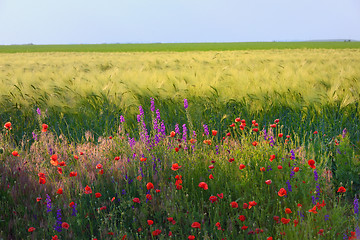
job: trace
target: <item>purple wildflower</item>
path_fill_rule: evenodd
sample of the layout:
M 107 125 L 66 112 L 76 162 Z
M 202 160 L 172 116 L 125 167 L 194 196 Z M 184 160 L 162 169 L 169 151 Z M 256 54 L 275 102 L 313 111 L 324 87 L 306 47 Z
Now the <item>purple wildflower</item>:
M 219 152 L 219 146 L 218 145 L 214 146 L 216 147 L 216 153 L 218 156 Z
M 142 107 L 143 106 L 139 106 L 139 109 L 140 117 L 143 117 L 144 115 L 144 111 Z
M 77 216 L 77 213 L 76 215 L 77 211 L 76 209 L 77 205 L 76 203 L 75 203 L 72 208 L 73 208 L 72 212 L 72 216 Z
M 267 140 L 267 136 L 268 137 L 266 129 L 263 129 L 264 136 L 264 140 Z
M 37 108 L 36 113 L 37 111 L 37 114 L 41 116 L 41 112 L 40 108 Z
M 179 124 L 176 124 L 175 127 L 175 132 L 176 134 L 180 134 Z
M 290 159 L 293 160 L 295 159 L 295 154 L 293 149 L 292 148 L 290 152 L 291 154 L 291 155 Z
M 204 127 L 204 131 L 205 135 L 209 135 L 209 132 L 208 127 L 205 123 L 203 126 Z
M 49 195 L 47 193 L 46 195 L 47 197 L 45 201 L 47 205 L 47 212 L 51 212 L 52 210 L 51 199 Z
M 55 225 L 54 226 L 55 231 L 60 232 L 62 231 L 62 227 L 61 214 L 61 209 L 58 209 L 57 212 L 57 220 Z
M 292 192 L 292 187 L 289 180 L 285 183 L 287 183 L 287 188 L 289 192 Z
M 358 214 L 359 212 L 359 201 L 355 195 L 354 203 L 353 201 L 354 210 L 354 214 Z
M 267 166 L 267 171 L 271 171 L 272 169 L 271 165 Z
M 342 138 L 345 138 L 347 131 L 347 129 L 345 127 L 342 132 Z
M 155 110 L 155 106 L 154 99 L 153 98 L 149 98 L 151 99 L 151 111 L 154 112 Z
M 33 132 L 32 131 L 33 138 L 36 142 L 38 139 L 37 138 L 37 134 L 36 134 Z
M 184 108 L 187 109 L 188 107 L 188 103 L 187 99 L 184 99 Z
M 315 181 L 318 181 L 318 175 L 316 170 L 314 170 L 314 177 Z
M 137 122 L 140 122 L 141 120 L 141 116 L 139 115 L 137 115 Z
M 123 116 L 121 114 L 120 119 L 120 123 L 126 122 L 125 121 L 125 120 Z
M 329 215 L 325 215 L 324 218 L 325 221 L 328 221 L 329 219 Z

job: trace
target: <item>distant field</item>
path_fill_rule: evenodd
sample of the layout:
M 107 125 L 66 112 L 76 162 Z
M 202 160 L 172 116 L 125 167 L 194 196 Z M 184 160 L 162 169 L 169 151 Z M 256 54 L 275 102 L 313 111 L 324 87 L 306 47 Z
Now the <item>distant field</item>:
M 165 43 L 143 44 L 91 44 L 69 45 L 10 45 L 8 46 L 0 45 L 0 53 L 40 52 L 155 52 L 159 51 L 172 52 L 199 51 L 220 51 L 243 50 L 255 50 L 278 49 L 344 49 L 348 48 L 352 49 L 356 48 L 360 48 L 360 42 L 236 42 L 232 43 Z

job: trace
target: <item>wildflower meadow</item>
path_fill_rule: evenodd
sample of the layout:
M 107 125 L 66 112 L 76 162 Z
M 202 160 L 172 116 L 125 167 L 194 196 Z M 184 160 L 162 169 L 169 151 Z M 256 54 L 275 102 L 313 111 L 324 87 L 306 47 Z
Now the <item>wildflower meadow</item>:
M 359 89 L 359 49 L 274 50 L 170 53 L 49 53 L 33 53 L 3 54 L 0 60 L 1 107 L 0 120 L 0 239 L 130 239 L 265 239 L 360 239 L 359 216 L 360 170 Z
M 175 124 L 172 129 L 167 129 L 153 98 L 149 107 L 140 106 L 137 118 L 139 139 L 132 138 L 124 125 L 126 119 L 120 115 L 120 124 L 115 134 L 97 139 L 88 131 L 83 142 L 69 142 L 64 135 L 56 135 L 50 126 L 43 122 L 42 110 L 37 109 L 39 128 L 33 132 L 33 140 L 29 146 L 15 145 L 12 132 L 18 126 L 5 122 L 1 136 L 2 147 L 1 162 L 1 236 L 10 239 L 355 239 L 360 236 L 358 195 L 359 181 L 348 181 L 352 173 L 356 179 L 360 166 L 349 138 L 350 133 L 345 129 L 330 142 L 318 131 L 311 132 L 308 145 L 304 145 L 296 132 L 284 132 L 281 119 L 275 119 L 271 122 L 258 122 L 254 119 L 235 118 L 222 136 L 214 127 L 204 124 L 202 129 L 194 129 L 189 114 L 186 122 Z M 191 104 L 184 98 L 184 109 L 187 114 Z M 151 112 L 151 119 L 145 119 L 145 111 Z

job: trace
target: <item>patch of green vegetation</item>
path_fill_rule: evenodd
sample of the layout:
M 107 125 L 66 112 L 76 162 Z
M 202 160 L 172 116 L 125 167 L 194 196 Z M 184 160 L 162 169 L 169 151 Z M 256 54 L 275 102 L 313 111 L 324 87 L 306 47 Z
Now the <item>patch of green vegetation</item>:
M 68 45 L 0 45 L 0 53 L 12 53 L 35 52 L 175 52 L 198 51 L 222 51 L 245 50 L 255 50 L 278 49 L 349 49 L 360 48 L 360 42 L 231 42 L 227 43 L 162 43 L 140 44 L 90 44 Z

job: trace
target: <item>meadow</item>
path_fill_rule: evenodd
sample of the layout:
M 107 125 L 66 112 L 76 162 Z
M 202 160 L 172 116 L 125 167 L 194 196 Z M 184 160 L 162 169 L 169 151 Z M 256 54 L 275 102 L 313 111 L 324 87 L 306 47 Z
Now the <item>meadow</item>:
M 0 237 L 7 239 L 272 239 L 355 239 L 360 236 L 358 202 L 360 187 L 359 127 L 360 68 L 360 52 L 359 48 L 329 49 L 296 49 L 278 49 L 229 51 L 133 52 L 52 52 L 0 53 L 0 121 L 4 126 L 0 134 L 0 208 Z

